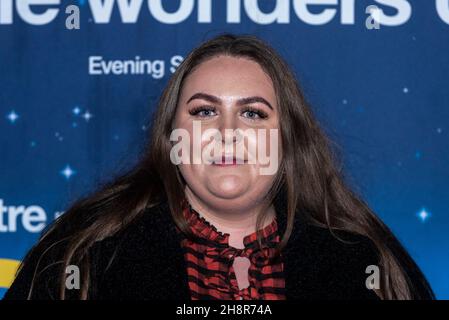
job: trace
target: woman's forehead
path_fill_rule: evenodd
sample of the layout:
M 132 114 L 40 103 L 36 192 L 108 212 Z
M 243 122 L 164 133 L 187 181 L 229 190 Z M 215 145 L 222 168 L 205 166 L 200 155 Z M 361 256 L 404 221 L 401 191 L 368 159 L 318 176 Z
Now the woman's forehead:
M 269 76 L 264 72 L 262 68 L 257 62 L 244 58 L 225 56 L 219 56 L 206 61 L 201 64 L 186 78 L 181 92 L 182 102 L 186 103 L 190 96 L 198 92 L 203 92 L 226 99 L 231 99 L 257 95 L 263 96 L 275 103 L 275 94 L 272 82 Z

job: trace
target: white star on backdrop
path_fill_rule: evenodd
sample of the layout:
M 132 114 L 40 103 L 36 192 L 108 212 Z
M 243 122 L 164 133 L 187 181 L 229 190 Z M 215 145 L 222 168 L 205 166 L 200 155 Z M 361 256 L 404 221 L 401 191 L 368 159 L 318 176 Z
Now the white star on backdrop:
M 11 123 L 14 123 L 19 117 L 19 116 L 13 109 L 7 116 L 7 117 Z
M 430 213 L 424 208 L 422 208 L 417 214 L 418 218 L 423 222 L 424 222 L 430 217 Z
M 75 172 L 69 165 L 65 165 L 67 166 L 62 170 L 60 172 L 67 180 L 70 179 L 71 176 L 75 174 L 76 174 L 76 170 Z
M 81 116 L 87 121 L 88 121 L 94 116 L 88 111 L 87 111 Z
M 77 105 L 74 109 L 73 107 L 72 113 L 73 111 L 73 114 L 78 115 L 80 114 L 81 110 Z

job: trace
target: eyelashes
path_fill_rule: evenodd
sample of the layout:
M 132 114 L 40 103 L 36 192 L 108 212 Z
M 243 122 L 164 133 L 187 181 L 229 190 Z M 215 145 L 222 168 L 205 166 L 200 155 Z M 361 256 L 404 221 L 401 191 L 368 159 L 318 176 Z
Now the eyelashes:
M 193 116 L 197 116 L 204 117 L 210 116 L 210 112 L 211 113 L 216 111 L 215 107 L 209 106 L 198 106 L 200 107 L 195 107 L 189 110 L 189 114 Z M 203 114 L 200 114 L 201 113 Z
M 243 116 L 246 118 L 252 121 L 266 119 L 269 115 L 265 112 L 256 108 L 255 108 L 247 106 L 241 110 L 241 115 L 247 114 L 247 116 Z M 195 107 L 189 110 L 189 114 L 193 116 L 197 116 L 203 118 L 213 116 L 216 111 L 216 108 L 212 106 L 198 106 L 200 107 Z
M 265 112 L 261 110 L 255 108 L 249 107 L 244 107 L 242 111 L 242 113 L 246 113 L 256 115 L 260 118 L 258 119 L 264 119 L 268 117 L 268 114 Z M 246 118 L 253 120 L 249 117 Z

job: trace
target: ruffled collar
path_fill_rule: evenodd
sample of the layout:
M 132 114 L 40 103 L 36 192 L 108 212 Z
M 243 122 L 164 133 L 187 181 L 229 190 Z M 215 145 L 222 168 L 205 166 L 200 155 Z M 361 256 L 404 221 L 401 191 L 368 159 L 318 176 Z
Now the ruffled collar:
M 191 229 L 195 235 L 205 240 L 221 245 L 228 245 L 230 234 L 221 232 L 210 222 L 192 207 L 189 202 L 184 202 L 183 209 L 184 216 L 186 219 Z M 261 236 L 262 244 L 272 242 L 277 233 L 278 226 L 277 223 L 277 217 L 275 217 L 272 222 L 261 229 Z M 248 247 L 257 242 L 257 231 L 256 231 L 244 237 L 243 242 L 245 248 Z

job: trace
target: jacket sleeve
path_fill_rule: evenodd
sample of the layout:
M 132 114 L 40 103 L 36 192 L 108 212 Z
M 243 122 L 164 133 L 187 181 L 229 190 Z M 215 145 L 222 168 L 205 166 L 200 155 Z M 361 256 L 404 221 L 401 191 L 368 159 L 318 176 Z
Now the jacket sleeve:
M 43 241 L 39 246 L 33 247 L 28 253 L 20 266 L 15 279 L 3 298 L 3 300 L 25 300 L 29 299 L 46 300 L 50 300 L 57 299 L 58 285 L 58 278 L 61 274 L 62 258 L 62 253 L 59 246 L 55 245 L 52 246 L 49 241 Z
M 380 300 L 380 297 L 376 294 L 374 289 L 380 289 L 381 283 L 381 278 L 380 259 L 377 250 L 371 240 L 365 238 L 359 242 L 355 248 L 349 250 L 353 254 L 351 258 L 351 266 L 347 269 L 351 270 L 347 275 L 347 281 L 353 289 L 352 295 L 352 299 L 359 300 Z M 373 284 L 373 288 L 369 287 Z
M 16 275 L 15 279 L 3 298 L 3 300 L 60 300 L 60 286 L 62 277 L 65 273 L 63 259 L 65 251 L 65 246 L 63 242 L 45 241 L 37 247 L 30 250 L 21 265 Z M 96 299 L 101 285 L 103 271 L 109 261 L 104 256 L 105 251 L 109 252 L 109 246 L 105 246 L 103 241 L 93 244 L 88 251 L 89 260 L 89 274 L 88 299 Z M 76 288 L 65 290 L 65 300 L 75 300 L 80 299 L 80 291 Z M 80 280 L 81 282 L 83 269 L 80 266 Z
M 372 283 L 381 285 L 380 280 L 380 262 L 377 250 L 373 242 L 364 236 L 358 236 L 340 233 L 340 238 L 348 242 L 343 242 L 334 238 L 325 255 L 326 259 L 326 273 L 321 280 L 322 285 L 327 289 L 322 294 L 323 299 L 342 300 L 379 300 L 380 298 L 373 289 L 368 286 Z

